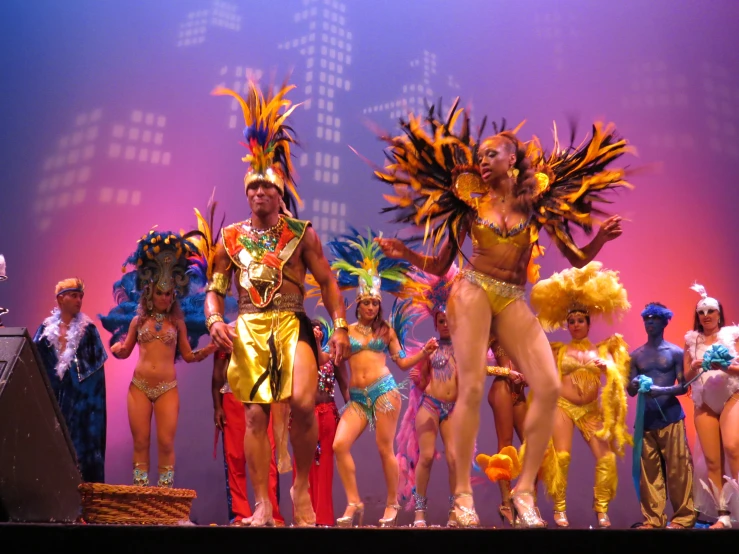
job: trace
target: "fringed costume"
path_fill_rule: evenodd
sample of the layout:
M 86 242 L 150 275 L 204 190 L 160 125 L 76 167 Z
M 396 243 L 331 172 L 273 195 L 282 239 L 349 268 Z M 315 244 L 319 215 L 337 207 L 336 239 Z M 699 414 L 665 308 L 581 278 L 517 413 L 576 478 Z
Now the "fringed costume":
M 691 383 L 691 396 L 696 408 L 707 409 L 719 418 L 727 402 L 733 398 L 739 398 L 739 375 L 724 370 L 730 365 L 736 363 L 738 353 L 736 346 L 739 339 L 739 326 L 723 326 L 717 333 L 713 342 L 706 344 L 711 339 L 696 329 L 685 334 L 685 348 L 691 362 L 702 359 L 703 363 L 698 375 Z M 710 480 L 699 434 L 695 444 L 693 455 L 695 466 L 694 494 L 695 510 L 709 517 L 715 517 L 726 528 L 735 527 L 739 521 L 739 475 L 724 475 L 725 482 L 720 487 Z M 702 296 L 696 308 L 696 312 L 702 310 L 720 310 L 720 303 L 715 299 L 708 296 L 703 286 L 696 284 L 691 288 Z M 724 464 L 730 474 L 728 459 Z M 723 369 L 717 369 L 711 364 L 719 365 Z M 723 446 L 721 456 L 724 457 Z
M 89 317 L 80 312 L 72 318 L 64 334 L 61 330 L 62 314 L 57 306 L 38 328 L 33 340 L 45 368 L 75 449 L 78 465 L 83 481 L 104 483 L 104 478 L 106 442 L 106 390 L 104 365 L 107 355 L 96 327 Z M 77 278 L 60 282 L 56 291 L 57 297 L 70 292 L 84 293 L 84 283 Z
M 439 426 L 449 419 L 453 412 L 457 398 L 438 399 L 427 391 L 436 384 L 443 386 L 451 381 L 456 384 L 457 372 L 453 346 L 450 339 L 439 339 L 439 347 L 430 357 L 418 363 L 411 374 L 411 390 L 409 396 L 409 406 L 402 419 L 397 437 L 398 451 L 396 457 L 399 463 L 400 477 L 399 498 L 408 510 L 412 509 L 425 515 L 428 503 L 425 484 L 422 495 L 416 488 L 416 470 L 420 455 L 418 438 L 416 428 L 416 418 L 419 411 L 423 409 L 431 413 Z M 451 286 L 458 272 L 457 264 L 453 264 L 443 277 L 437 277 L 418 271 L 411 274 L 411 279 L 423 287 L 422 293 L 415 308 L 420 311 L 418 322 L 431 318 L 435 325 L 437 315 L 445 312 Z M 414 526 L 426 526 L 426 519 L 416 519 Z M 450 514 L 453 514 L 453 500 L 452 495 L 454 491 L 450 491 Z M 438 452 L 434 452 L 434 459 L 439 457 Z
M 104 328 L 111 333 L 110 346 L 125 342 L 133 319 L 138 316 L 138 324 L 136 340 L 140 348 L 153 341 L 159 341 L 173 349 L 173 362 L 182 359 L 178 344 L 177 320 L 181 318 L 184 322 L 187 332 L 187 338 L 194 357 L 191 361 L 199 361 L 207 357 L 207 352 L 195 349 L 200 338 L 207 333 L 203 311 L 206 284 L 207 260 L 190 239 L 201 234 L 198 230 L 182 235 L 171 232 L 162 233 L 152 229 L 139 240 L 136 249 L 125 262 L 122 268 L 124 272 L 129 265 L 134 267 L 112 286 L 117 305 L 105 316 L 99 315 Z M 153 404 L 161 396 L 178 385 L 176 380 L 150 383 L 135 371 L 132 380 L 132 385 L 142 391 Z M 156 290 L 163 292 L 173 291 L 172 301 L 166 314 L 154 311 L 153 298 Z M 148 463 L 134 461 L 134 484 L 144 486 L 149 484 Z M 174 466 L 160 466 L 158 486 L 172 487 L 174 480 Z M 167 330 L 163 329 L 165 320 L 170 324 Z
M 245 123 L 244 135 L 248 152 L 242 160 L 250 165 L 244 180 L 246 190 L 253 183 L 267 183 L 277 188 L 283 197 L 282 212 L 277 223 L 269 229 L 252 228 L 251 219 L 227 226 L 222 231 L 222 242 L 231 262 L 228 273 L 214 273 L 207 289 L 224 297 L 231 288 L 230 274 L 233 267 L 243 292 L 239 298 L 239 315 L 235 325 L 235 336 L 228 374 L 228 382 L 236 397 L 244 403 L 273 404 L 289 399 L 292 395 L 294 359 L 298 341 L 309 344 L 317 360 L 317 347 L 310 323 L 303 306 L 303 276 L 294 274 L 288 263 L 300 245 L 311 222 L 293 219 L 289 206 L 300 202 L 294 183 L 290 146 L 296 142 L 286 120 L 295 108 L 284 96 L 295 87 L 285 85 L 277 91 L 269 90 L 265 96 L 254 83 L 249 83 L 246 99 L 230 89 L 216 88 L 212 94 L 230 96 L 238 101 L 242 109 Z M 279 291 L 286 280 L 296 285 L 300 293 L 284 294 Z M 209 316 L 208 326 L 223 319 L 222 313 Z
M 404 342 L 408 330 L 418 315 L 409 309 L 411 304 L 410 298 L 420 290 L 409 278 L 411 264 L 385 257 L 374 239 L 378 235 L 368 229 L 368 237 L 363 237 L 357 230 L 352 228 L 350 233 L 330 241 L 327 246 L 334 258 L 331 266 L 337 273 L 337 281 L 342 290 L 357 290 L 356 301 L 373 298 L 381 301 L 381 291 L 389 292 L 397 297 L 393 306 L 389 324 L 396 332 L 401 348 L 400 357 L 405 357 Z M 341 411 L 351 409 L 367 420 L 373 430 L 377 413 L 386 412 L 394 409 L 389 400 L 391 396 L 400 395 L 399 387 L 391 373 L 387 372 L 365 388 L 349 387 L 350 401 Z M 365 350 L 387 354 L 389 345 L 385 339 L 373 336 L 375 332 L 370 328 L 366 329 L 357 327 L 361 334 L 370 337 L 366 343 L 361 341 L 350 335 L 350 340 L 352 356 Z M 399 302 L 400 297 L 406 299 Z
M 629 357 L 626 342 L 617 334 L 595 345 L 586 338 L 568 343 L 552 343 L 552 348 L 561 379 L 569 379 L 577 392 L 577 398 L 593 398 L 585 403 L 559 396 L 557 417 L 569 418 L 581 433 L 587 443 L 594 437 L 608 442 L 611 452 L 596 461 L 593 510 L 599 514 L 599 525 L 608 526 L 607 514 L 610 501 L 615 497 L 617 485 L 616 455 L 623 456 L 625 445 L 633 443 L 626 427 L 627 406 L 625 388 L 629 370 Z M 531 303 L 544 329 L 550 332 L 560 327 L 571 314 L 582 314 L 589 319 L 600 317 L 611 323 L 614 316 L 630 309 L 626 292 L 614 271 L 604 270 L 599 262 L 592 262 L 581 269 L 568 269 L 534 285 L 531 292 Z M 554 499 L 554 510 L 565 523 L 567 474 L 570 461 L 569 451 L 551 451 L 545 459 L 542 474 L 548 493 Z M 595 362 L 599 359 L 605 362 L 606 383 L 598 395 L 602 371 Z

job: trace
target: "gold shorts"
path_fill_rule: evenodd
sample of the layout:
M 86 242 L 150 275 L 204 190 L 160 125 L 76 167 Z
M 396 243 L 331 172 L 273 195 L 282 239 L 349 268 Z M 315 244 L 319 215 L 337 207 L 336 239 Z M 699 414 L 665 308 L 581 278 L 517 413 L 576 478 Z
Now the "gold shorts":
M 474 270 L 464 269 L 459 272 L 457 278 L 464 279 L 473 284 L 479 287 L 486 293 L 493 317 L 501 313 L 508 305 L 521 298 L 525 295 L 525 289 L 523 286 L 515 285 L 493 278 L 486 274 Z
M 597 399 L 585 405 L 577 405 L 560 396 L 557 401 L 557 405 L 573 422 L 580 431 L 587 443 L 603 426 L 603 417 L 600 408 L 599 403 Z
M 317 359 L 317 347 L 310 322 L 302 307 L 302 298 L 298 295 L 278 295 L 270 306 L 265 310 L 256 309 L 250 304 L 240 301 L 240 314 L 235 323 L 236 336 L 233 340 L 233 349 L 227 373 L 228 383 L 236 398 L 245 403 L 270 404 L 284 400 L 292 396 L 293 372 L 297 342 L 302 341 L 309 343 Z M 290 297 L 299 297 L 300 302 Z M 278 298 L 284 299 L 279 303 Z

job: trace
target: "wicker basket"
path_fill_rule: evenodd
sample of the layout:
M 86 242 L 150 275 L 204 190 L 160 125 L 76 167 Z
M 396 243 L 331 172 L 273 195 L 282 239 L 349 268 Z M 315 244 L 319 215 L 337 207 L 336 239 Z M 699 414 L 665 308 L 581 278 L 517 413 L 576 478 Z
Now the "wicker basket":
M 194 490 L 156 487 L 147 487 L 93 483 L 83 483 L 78 487 L 81 497 L 82 517 L 86 523 L 107 524 L 170 525 L 189 520 L 191 506 L 196 494 Z

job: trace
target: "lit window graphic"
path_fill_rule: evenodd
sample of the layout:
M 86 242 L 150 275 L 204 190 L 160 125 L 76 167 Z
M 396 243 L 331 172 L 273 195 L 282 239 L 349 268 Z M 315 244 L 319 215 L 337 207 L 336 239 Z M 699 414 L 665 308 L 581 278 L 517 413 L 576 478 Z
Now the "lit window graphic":
M 347 232 L 347 225 L 346 221 L 347 211 L 347 204 L 333 199 L 324 199 L 314 198 L 311 204 L 311 212 L 309 216 L 317 233 L 324 244 L 338 235 Z
M 204 43 L 210 29 L 215 28 L 225 29 L 229 31 L 241 31 L 242 16 L 238 12 L 238 4 L 218 0 L 214 0 L 209 9 L 203 9 L 189 12 L 179 26 L 176 43 L 178 47 L 189 47 Z

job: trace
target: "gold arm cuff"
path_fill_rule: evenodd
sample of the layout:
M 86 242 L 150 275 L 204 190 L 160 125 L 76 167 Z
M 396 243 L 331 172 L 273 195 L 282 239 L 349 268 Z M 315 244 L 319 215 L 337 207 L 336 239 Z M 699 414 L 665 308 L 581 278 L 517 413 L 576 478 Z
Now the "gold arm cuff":
M 506 377 L 510 375 L 510 368 L 499 366 L 487 366 L 487 375 L 497 376 L 501 376 Z
M 215 313 L 211 315 L 206 319 L 206 326 L 209 332 L 212 325 L 217 322 L 224 322 L 223 316 L 219 313 Z
M 334 329 L 341 329 L 348 330 L 348 326 L 347 321 L 343 318 L 335 318 L 333 321 L 334 325 Z
M 231 287 L 231 282 L 230 277 L 222 273 L 214 272 L 211 280 L 208 285 L 206 289 L 207 292 L 214 292 L 222 296 L 224 296 L 230 291 Z

